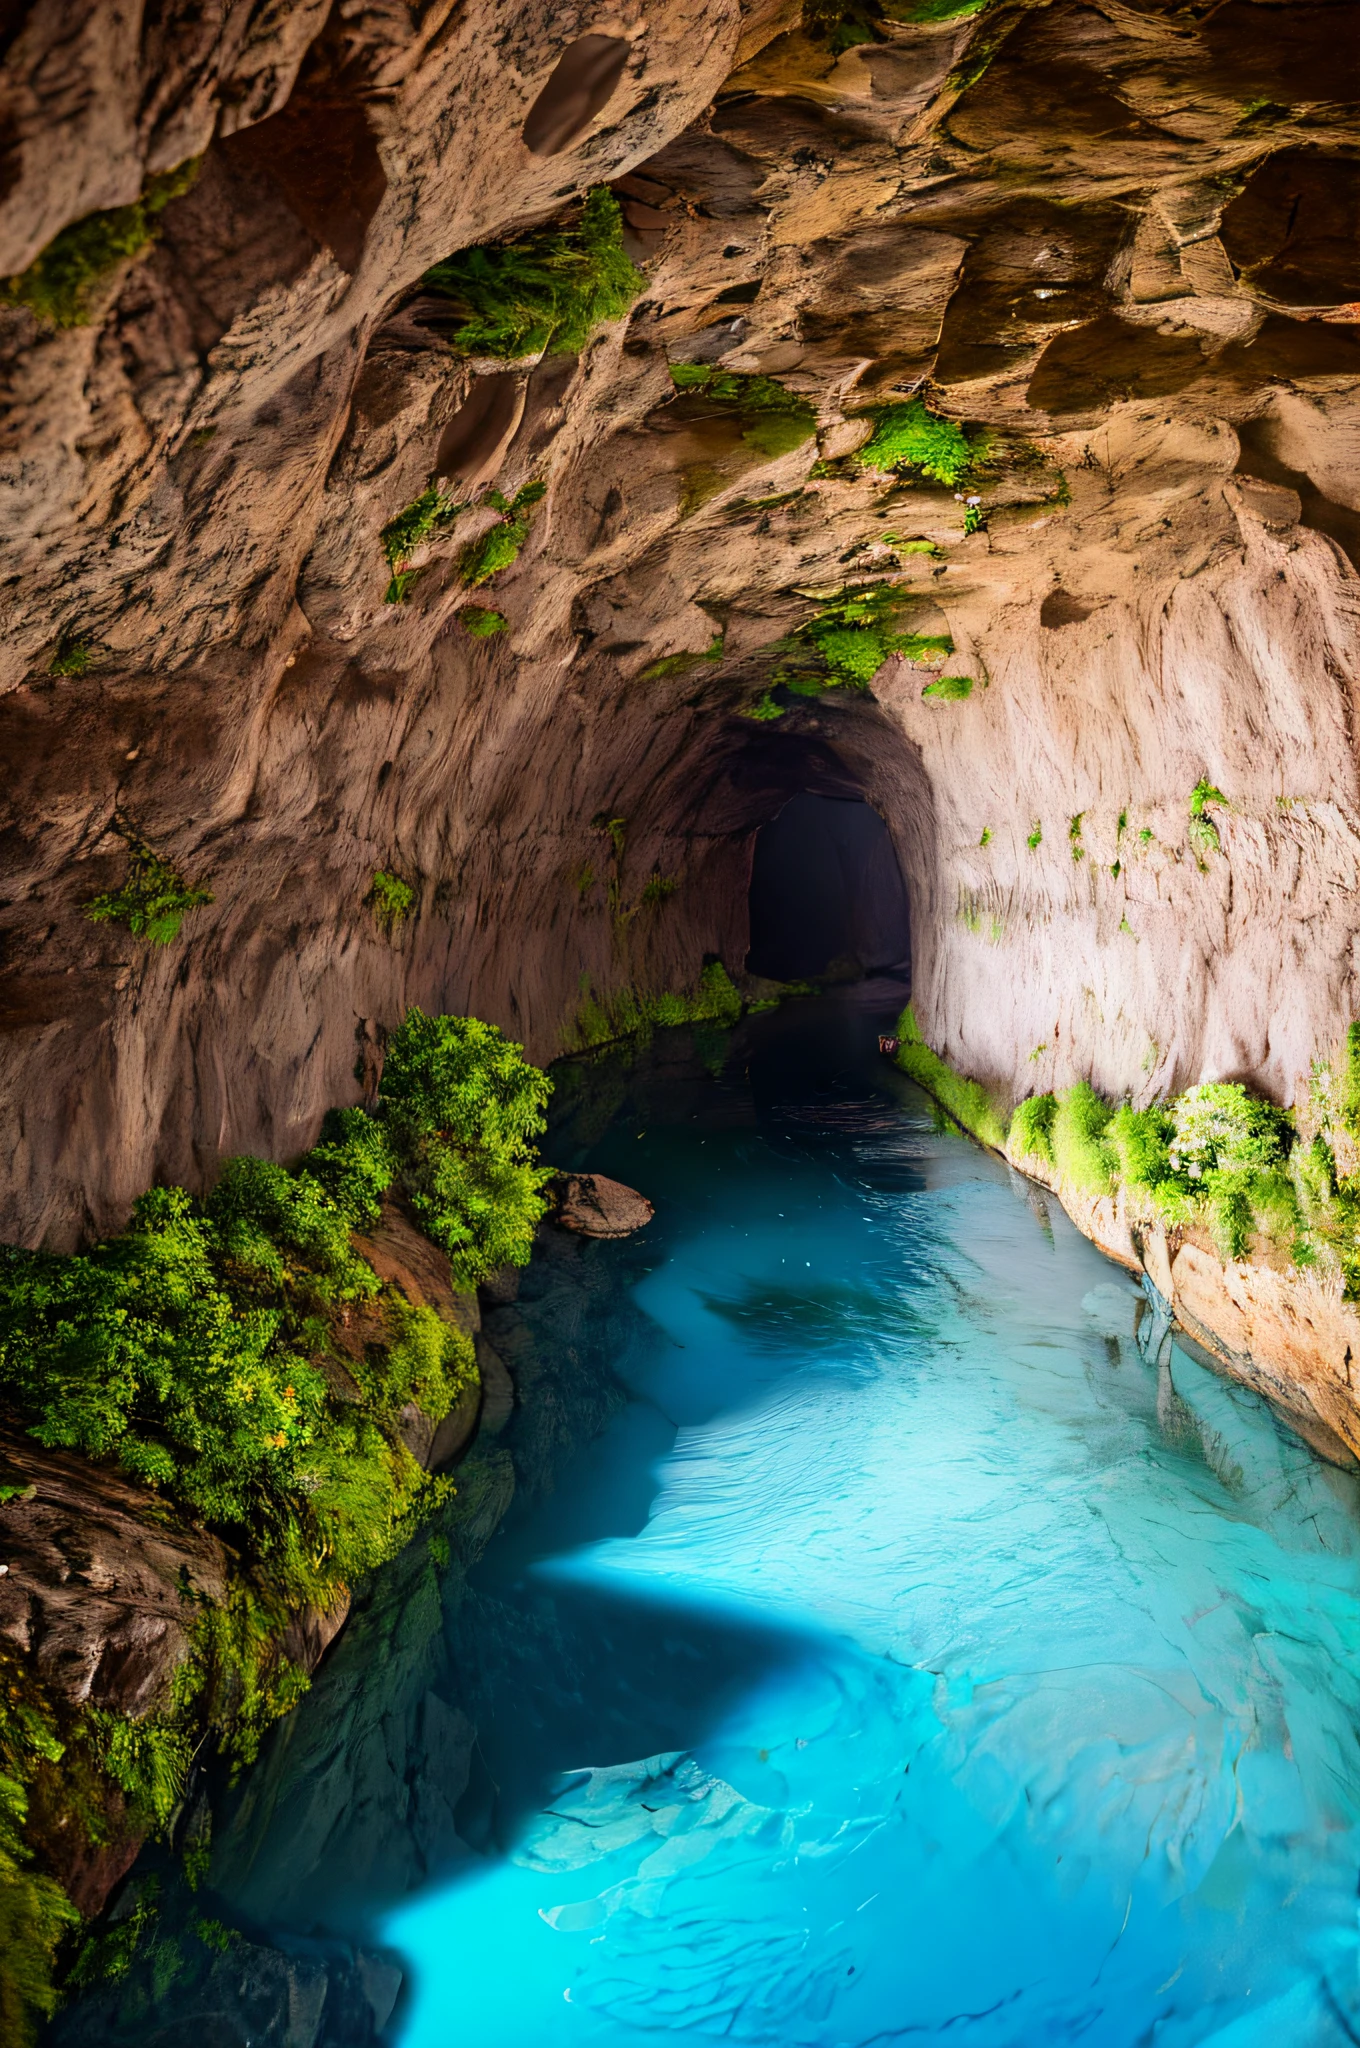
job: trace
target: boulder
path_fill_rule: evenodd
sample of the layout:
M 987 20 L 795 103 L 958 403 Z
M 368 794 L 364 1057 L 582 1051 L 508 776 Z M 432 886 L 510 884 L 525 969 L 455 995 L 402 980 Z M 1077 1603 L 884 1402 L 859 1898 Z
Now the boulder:
M 555 1220 L 560 1227 L 587 1237 L 617 1239 L 629 1236 L 652 1220 L 655 1208 L 645 1197 L 625 1185 L 598 1173 L 564 1173 L 556 1176 L 551 1188 L 556 1202 Z

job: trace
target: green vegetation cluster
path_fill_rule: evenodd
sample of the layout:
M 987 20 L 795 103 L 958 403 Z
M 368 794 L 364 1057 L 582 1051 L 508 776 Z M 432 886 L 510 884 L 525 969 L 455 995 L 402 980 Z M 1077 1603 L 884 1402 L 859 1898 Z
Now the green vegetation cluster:
M 469 355 L 516 359 L 546 351 L 578 353 L 598 326 L 625 313 L 643 288 L 644 280 L 623 250 L 621 208 L 609 188 L 599 185 L 588 192 L 579 220 L 574 225 L 542 227 L 516 242 L 478 247 L 456 253 L 424 274 L 426 289 L 453 301 L 464 317 L 450 336 L 454 347 Z
M 464 585 L 476 589 L 513 564 L 528 537 L 530 509 L 546 495 L 547 485 L 542 479 L 525 483 L 508 501 L 498 490 L 489 491 L 484 502 L 503 515 L 497 522 L 463 549 L 459 558 L 459 571 Z M 486 617 L 500 617 L 489 612 Z
M 178 937 L 185 913 L 214 901 L 210 892 L 189 883 L 170 862 L 158 854 L 126 819 L 115 817 L 112 828 L 125 842 L 129 851 L 129 869 L 126 881 L 118 891 L 101 893 L 85 904 L 85 917 L 92 922 L 117 922 L 154 945 L 168 945 Z
M 380 530 L 380 543 L 392 576 L 384 595 L 384 603 L 405 603 L 421 571 L 409 567 L 409 559 L 416 549 L 448 529 L 468 506 L 443 493 L 433 481 L 423 493 Z
M 576 1015 L 569 1050 L 587 1050 L 633 1036 L 649 1033 L 653 1028 L 691 1024 L 712 1024 L 726 1027 L 738 1022 L 743 1010 L 742 999 L 720 961 L 705 965 L 692 991 L 643 995 L 629 987 L 600 998 L 585 984 Z
M 57 233 L 23 273 L 8 278 L 0 292 L 2 302 L 24 306 L 54 327 L 67 328 L 88 323 L 94 294 L 119 264 L 140 254 L 156 238 L 158 218 L 166 206 L 189 190 L 198 174 L 200 159 L 195 158 L 149 180 L 140 198 L 131 205 L 92 213 Z
M 981 1084 L 963 1079 L 925 1045 L 910 1006 L 900 1018 L 898 1065 L 937 1099 L 955 1121 L 984 1142 L 1089 1197 L 1123 1196 L 1133 1220 L 1204 1230 L 1223 1260 L 1243 1258 L 1259 1243 L 1290 1258 L 1296 1266 L 1329 1269 L 1340 1274 L 1347 1298 L 1360 1300 L 1360 1024 L 1351 1025 L 1339 1070 L 1326 1061 L 1315 1061 L 1307 1113 L 1299 1118 L 1231 1082 L 1205 1083 L 1141 1110 L 1104 1100 L 1086 1083 L 1025 1099 L 1009 1116 Z
M 701 394 L 704 400 L 740 420 L 742 440 L 772 460 L 786 454 L 806 443 L 816 431 L 816 411 L 809 401 L 768 376 L 725 371 L 705 363 L 676 363 L 671 366 L 671 378 L 680 394 Z
M 772 686 L 782 685 L 797 695 L 819 695 L 827 689 L 842 686 L 865 691 L 890 655 L 901 654 L 914 662 L 948 654 L 954 645 L 948 635 L 928 635 L 904 631 L 900 621 L 915 601 L 909 587 L 880 582 L 844 592 L 820 605 L 818 610 L 775 648 L 787 658 L 770 677 Z
M 396 873 L 380 869 L 374 874 L 366 902 L 380 931 L 390 939 L 415 906 L 416 892 L 413 886 Z
M 279 1650 L 287 1619 L 305 1605 L 328 1610 L 358 1578 L 388 1560 L 452 1486 L 422 1469 L 402 1437 L 402 1414 L 412 1403 L 437 1422 L 476 1378 L 471 1341 L 448 1321 L 381 1282 L 352 1235 L 378 1223 L 383 1196 L 398 1189 L 426 1233 L 448 1253 L 455 1285 L 468 1290 L 501 1265 L 527 1262 L 549 1175 L 535 1154 L 551 1083 L 496 1028 L 474 1019 L 428 1016 L 414 1008 L 390 1040 L 376 1109 L 333 1111 L 317 1146 L 292 1170 L 249 1156 L 230 1160 L 204 1201 L 177 1187 L 154 1187 L 136 1203 L 129 1229 L 74 1256 L 0 1248 L 0 1396 L 18 1425 L 43 1444 L 112 1463 L 224 1538 L 236 1563 L 225 1604 L 199 1600 L 189 1652 L 161 1709 L 139 1721 L 93 1709 L 64 1724 L 43 1700 L 29 1666 L 0 1654 L 0 2035 L 18 2044 L 53 2003 L 53 1953 L 76 1916 L 61 1891 L 34 1866 L 25 1837 L 33 1783 L 60 1761 L 77 1817 L 95 1843 L 108 1838 L 111 1785 L 127 1800 L 120 1829 L 162 1830 L 179 1804 L 191 1758 L 208 1732 L 234 1764 L 250 1760 L 265 1729 L 305 1691 L 307 1679 Z
M 803 0 L 803 27 L 813 41 L 826 42 L 837 55 L 859 44 L 886 40 L 885 24 L 926 24 L 962 19 L 982 11 L 992 0 Z
M 917 399 L 870 408 L 867 416 L 875 422 L 872 438 L 857 452 L 860 465 L 883 473 L 915 472 L 954 489 L 984 456 L 981 439 L 970 440 L 958 423 L 931 412 L 922 399 Z

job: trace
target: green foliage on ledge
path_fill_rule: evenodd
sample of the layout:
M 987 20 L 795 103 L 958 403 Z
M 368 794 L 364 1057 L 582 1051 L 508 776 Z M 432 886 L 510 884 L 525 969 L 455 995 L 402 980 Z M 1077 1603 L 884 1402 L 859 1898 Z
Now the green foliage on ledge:
M 947 635 L 923 635 L 900 630 L 902 616 L 918 600 L 908 586 L 879 582 L 846 591 L 822 603 L 816 612 L 782 641 L 775 650 L 789 657 L 774 673 L 770 681 L 800 695 L 817 695 L 829 688 L 846 687 L 867 692 L 878 670 L 891 655 L 900 654 L 913 661 L 949 654 L 954 644 Z
M 961 482 L 980 456 L 981 448 L 970 441 L 962 428 L 954 421 L 932 413 L 920 398 L 872 408 L 867 416 L 874 421 L 874 434 L 856 456 L 862 466 L 881 472 L 914 472 L 952 488 Z
M 416 892 L 412 885 L 394 872 L 380 869 L 374 873 L 369 891 L 365 900 L 380 931 L 390 938 L 416 905 Z
M 188 191 L 197 177 L 200 159 L 194 157 L 172 170 L 151 178 L 139 199 L 128 206 L 95 212 L 59 231 L 23 273 L 8 278 L 0 290 L 0 301 L 25 307 L 55 328 L 68 328 L 89 322 L 93 294 L 121 263 L 141 253 L 155 238 L 159 216 L 169 202 Z
M 695 393 L 741 421 L 741 438 L 760 453 L 774 460 L 805 444 L 816 431 L 816 410 L 806 398 L 789 390 L 769 376 L 726 371 L 709 364 L 680 362 L 671 365 L 671 378 L 680 394 Z
M 649 1032 L 652 1028 L 694 1024 L 732 1025 L 740 1019 L 744 1008 L 742 998 L 721 963 L 714 961 L 704 967 L 693 990 L 644 995 L 628 987 L 599 998 L 585 984 L 570 1037 L 569 1051 L 583 1051 Z
M 168 945 L 178 937 L 185 913 L 214 901 L 211 893 L 188 883 L 171 862 L 159 855 L 126 820 L 115 818 L 113 827 L 129 848 L 129 873 L 122 889 L 97 895 L 85 905 L 85 917 L 92 922 L 117 922 L 154 945 Z
M 643 288 L 644 280 L 623 250 L 621 209 L 615 196 L 605 185 L 591 188 L 575 225 L 542 227 L 515 242 L 474 248 L 454 254 L 424 274 L 425 289 L 452 300 L 464 317 L 451 336 L 453 346 L 467 355 L 516 359 L 546 351 L 579 353 L 598 326 L 625 313 Z
M 900 1069 L 932 1095 L 963 1129 L 998 1151 L 1005 1148 L 1007 1123 L 1005 1115 L 982 1085 L 964 1078 L 939 1058 L 925 1043 L 910 1004 L 898 1019 L 899 1048 L 895 1059 Z
M 1355 1161 L 1360 1137 L 1360 1026 L 1352 1026 L 1340 1073 L 1317 1061 L 1307 1123 L 1234 1082 L 1206 1082 L 1144 1109 L 1109 1103 L 1083 1081 L 1062 1091 L 1029 1097 L 1007 1119 L 978 1083 L 965 1081 L 925 1046 L 909 1007 L 899 1020 L 899 1065 L 932 1094 L 964 1129 L 1064 1189 L 1089 1199 L 1122 1197 L 1132 1220 L 1204 1231 L 1223 1261 L 1247 1257 L 1258 1243 L 1302 1267 L 1323 1266 L 1340 1274 L 1347 1297 L 1360 1299 L 1360 1171 L 1341 1171 L 1339 1156 Z
M 502 514 L 500 520 L 462 550 L 459 560 L 460 574 L 465 585 L 471 589 L 481 586 L 516 560 L 528 536 L 530 509 L 546 495 L 547 485 L 541 479 L 524 484 L 509 501 L 498 491 L 488 492 L 486 501 Z
M 405 603 L 420 572 L 409 567 L 409 558 L 417 548 L 446 531 L 468 507 L 440 491 L 435 483 L 431 485 L 381 529 L 380 541 L 385 559 L 392 573 L 383 601 L 390 604 Z

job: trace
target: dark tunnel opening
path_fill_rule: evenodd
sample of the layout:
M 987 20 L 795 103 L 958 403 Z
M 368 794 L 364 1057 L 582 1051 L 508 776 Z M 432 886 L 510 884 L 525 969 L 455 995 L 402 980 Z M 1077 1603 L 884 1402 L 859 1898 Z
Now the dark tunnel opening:
M 756 838 L 750 888 L 749 972 L 781 981 L 887 973 L 908 977 L 910 972 L 910 932 L 907 894 L 890 834 L 880 815 L 865 801 L 802 793 L 791 798 L 773 821 L 761 828 Z

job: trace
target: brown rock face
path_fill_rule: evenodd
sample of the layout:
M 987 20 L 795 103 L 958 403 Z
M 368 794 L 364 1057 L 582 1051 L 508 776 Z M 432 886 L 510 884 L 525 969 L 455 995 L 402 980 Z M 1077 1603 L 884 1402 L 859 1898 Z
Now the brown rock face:
M 644 1197 L 627 1186 L 598 1173 L 560 1174 L 553 1187 L 557 1200 L 554 1220 L 563 1228 L 586 1237 L 617 1239 L 631 1235 L 651 1221 L 655 1213 L 653 1205 Z
M 216 1539 L 176 1521 L 153 1494 L 78 1457 L 45 1449 L 27 1436 L 0 1429 L 0 1454 L 6 1482 L 26 1489 L 0 1505 L 0 1635 L 27 1658 L 49 1695 L 71 1708 L 93 1705 L 138 1717 L 163 1703 L 198 1611 L 196 1599 L 221 1601 L 226 1591 L 226 1559 Z
M 9 403 L 0 484 L 5 553 L 0 746 L 5 762 L 0 1227 L 30 1244 L 115 1226 L 157 1175 L 202 1185 L 231 1150 L 290 1156 L 312 1139 L 325 1107 L 372 1093 L 385 1031 L 409 1003 L 490 1016 L 544 1058 L 561 1047 L 584 992 L 692 983 L 706 954 L 743 965 L 752 836 L 795 792 L 865 796 L 887 820 L 911 900 L 916 1011 L 927 1039 L 955 1065 L 1012 1097 L 1082 1079 L 1139 1102 L 1203 1078 L 1245 1078 L 1286 1101 L 1360 1008 L 1360 793 L 1354 737 L 1360 652 L 1360 267 L 1356 238 L 1360 19 L 1350 2 L 1233 0 L 1202 17 L 1065 0 L 877 31 L 843 52 L 784 5 L 694 0 L 609 14 L 496 0 L 417 9 L 282 4 L 155 14 L 136 35 L 109 9 L 68 1 L 21 11 L 2 52 L 10 115 L 0 234 L 13 273 L 94 209 L 131 207 L 159 174 L 201 155 L 196 183 L 156 214 L 157 239 L 94 280 L 87 324 L 56 328 L 19 303 L 0 312 Z M 577 355 L 494 362 L 459 357 L 424 272 L 453 252 L 540 224 L 604 180 L 615 185 L 645 292 Z M 972 690 L 923 696 L 943 664 L 891 659 L 866 693 L 790 698 L 777 721 L 745 718 L 817 594 L 874 573 L 910 584 L 915 632 L 953 641 L 946 669 Z M 462 495 L 546 481 L 523 553 L 484 590 L 509 630 L 471 635 L 458 551 L 493 519 L 483 507 L 415 551 L 409 601 L 387 605 L 381 530 L 436 478 Z M 899 484 L 856 465 L 871 407 L 917 393 L 990 443 L 979 507 L 925 475 Z M 81 913 L 127 866 L 120 818 L 213 894 L 164 950 Z M 778 378 L 816 412 L 818 442 L 790 448 L 673 389 L 672 361 Z M 379 867 L 411 882 L 414 911 L 385 938 L 364 903 Z M 1190 834 L 1190 793 L 1205 780 L 1225 794 L 1212 847 Z

